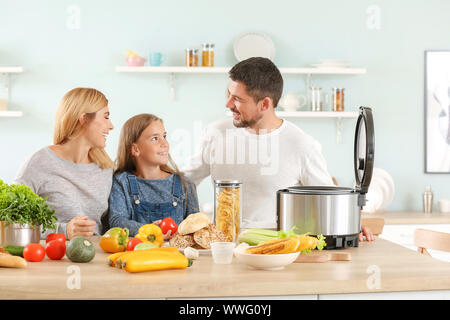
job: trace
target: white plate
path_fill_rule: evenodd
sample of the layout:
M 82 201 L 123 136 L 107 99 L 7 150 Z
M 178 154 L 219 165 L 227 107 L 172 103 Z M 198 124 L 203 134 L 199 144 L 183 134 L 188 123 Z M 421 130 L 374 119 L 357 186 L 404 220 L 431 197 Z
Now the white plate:
M 197 250 L 199 253 L 199 255 L 211 255 L 211 249 L 194 249 Z M 167 241 L 165 241 L 162 245 L 162 247 L 166 247 L 170 246 L 169 242 Z M 182 249 L 178 248 L 179 251 L 184 254 L 184 249 Z
M 390 174 L 386 171 L 380 168 L 374 168 L 374 171 L 376 171 L 376 173 L 384 183 L 386 187 L 386 196 L 385 200 L 382 207 L 386 207 L 394 198 L 395 192 L 395 187 L 393 179 Z
M 344 64 L 312 64 L 313 67 L 320 68 L 347 68 L 348 66 L 348 64 L 346 63 Z
M 326 59 L 321 59 L 320 62 L 321 64 L 326 65 L 348 65 L 348 62 L 346 60 L 342 60 Z
M 262 33 L 251 32 L 242 35 L 235 40 L 234 45 L 234 54 L 238 61 L 242 61 L 251 57 L 265 57 L 273 61 L 275 54 L 275 47 L 273 41 L 267 35 Z
M 385 170 L 378 168 L 374 168 L 373 171 L 372 178 L 367 195 L 368 202 L 363 211 L 370 213 L 385 209 L 388 204 L 393 200 L 395 192 L 394 183 L 392 178 Z
M 296 260 L 300 253 L 300 252 L 291 253 L 285 254 L 250 254 L 244 253 L 245 249 L 251 247 L 244 243 L 234 249 L 234 254 L 238 261 L 251 267 L 256 269 L 271 270 L 281 270 L 286 266 L 292 263 Z
M 199 252 L 199 255 L 211 255 L 211 249 L 197 249 L 193 248 Z M 178 250 L 184 254 L 184 249 L 180 249 Z

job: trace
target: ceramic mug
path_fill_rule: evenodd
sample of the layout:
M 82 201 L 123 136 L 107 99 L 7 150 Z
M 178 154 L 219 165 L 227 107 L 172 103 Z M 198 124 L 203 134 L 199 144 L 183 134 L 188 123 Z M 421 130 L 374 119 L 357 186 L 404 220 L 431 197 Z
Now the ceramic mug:
M 287 92 L 280 100 L 280 105 L 285 111 L 290 112 L 294 112 L 306 105 L 307 101 L 307 97 L 305 95 L 292 93 L 293 92 Z
M 163 56 L 162 53 L 158 52 L 151 52 L 149 55 L 149 62 L 151 66 L 159 66 L 161 65 L 163 60 Z
M 450 200 L 440 200 L 438 201 L 439 211 L 442 213 L 450 213 Z

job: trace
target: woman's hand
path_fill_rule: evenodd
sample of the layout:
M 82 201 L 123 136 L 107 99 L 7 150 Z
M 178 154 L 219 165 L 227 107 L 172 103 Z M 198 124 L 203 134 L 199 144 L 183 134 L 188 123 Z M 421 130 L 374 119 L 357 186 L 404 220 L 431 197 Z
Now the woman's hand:
M 91 237 L 94 233 L 96 222 L 92 220 L 91 220 L 86 216 L 77 216 L 70 220 L 66 227 L 66 233 L 67 237 L 69 240 L 76 236 L 78 236 Z
M 360 242 L 364 241 L 364 235 L 366 239 L 368 241 L 374 241 L 375 239 L 375 238 L 369 227 L 365 226 L 362 226 L 362 231 L 359 235 L 359 240 Z
M 169 240 L 174 236 L 171 234 L 171 230 L 170 230 L 165 234 L 163 234 L 164 240 Z M 157 220 L 153 222 L 152 223 L 158 226 L 160 226 L 160 225 L 162 221 L 163 220 Z

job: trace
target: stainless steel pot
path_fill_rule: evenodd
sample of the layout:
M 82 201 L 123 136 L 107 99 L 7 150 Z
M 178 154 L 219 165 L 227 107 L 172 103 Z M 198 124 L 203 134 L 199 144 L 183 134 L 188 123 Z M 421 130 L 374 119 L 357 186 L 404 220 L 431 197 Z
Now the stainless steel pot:
M 12 245 L 25 246 L 30 243 L 39 243 L 40 239 L 40 226 L 38 225 L 25 224 L 23 225 L 16 223 L 12 223 L 7 226 L 5 221 L 0 221 L 0 246 L 8 245 Z
M 365 195 L 368 190 L 372 176 L 374 155 L 374 134 L 372 113 L 370 108 L 361 107 L 355 134 L 354 160 L 356 183 L 356 188 L 351 188 L 328 186 L 295 186 L 277 191 L 277 206 L 278 230 L 288 230 L 295 226 L 297 233 L 310 233 L 315 236 L 321 234 L 326 237 L 327 249 L 354 247 L 358 247 L 358 237 L 361 230 L 360 219 L 360 210 L 365 204 Z

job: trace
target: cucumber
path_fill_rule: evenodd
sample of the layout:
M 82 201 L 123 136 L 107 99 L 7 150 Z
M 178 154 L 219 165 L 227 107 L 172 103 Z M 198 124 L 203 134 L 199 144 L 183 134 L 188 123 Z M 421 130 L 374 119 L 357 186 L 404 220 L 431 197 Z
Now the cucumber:
M 95 254 L 95 247 L 90 240 L 82 236 L 78 236 L 71 239 L 68 244 L 66 250 L 66 256 L 73 262 L 79 262 L 83 263 L 90 262 L 94 258 Z
M 5 251 L 10 253 L 11 255 L 23 257 L 23 253 L 24 247 L 22 246 L 11 245 L 7 245 L 2 248 L 5 250 Z

